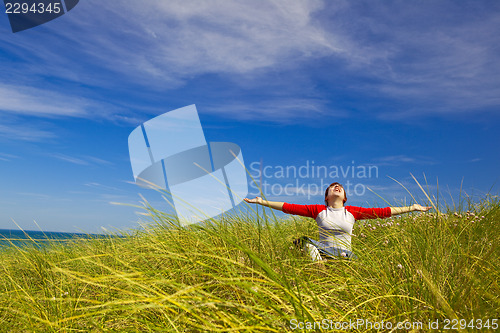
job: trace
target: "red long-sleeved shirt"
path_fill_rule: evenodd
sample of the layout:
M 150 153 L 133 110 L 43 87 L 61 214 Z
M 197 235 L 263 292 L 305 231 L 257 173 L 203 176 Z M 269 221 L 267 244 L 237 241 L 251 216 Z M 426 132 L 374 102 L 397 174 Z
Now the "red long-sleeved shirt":
M 334 208 L 323 205 L 301 205 L 284 203 L 282 210 L 286 213 L 314 218 L 318 224 L 320 241 L 326 247 L 336 247 L 351 251 L 351 238 L 353 225 L 356 220 L 380 218 L 386 218 L 391 216 L 391 211 L 390 207 L 382 208 L 365 208 L 353 206 L 348 206 L 340 208 Z

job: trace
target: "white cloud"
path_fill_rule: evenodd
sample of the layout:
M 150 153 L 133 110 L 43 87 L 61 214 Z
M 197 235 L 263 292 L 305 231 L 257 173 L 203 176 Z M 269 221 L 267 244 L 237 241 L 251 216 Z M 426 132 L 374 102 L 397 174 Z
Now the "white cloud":
M 54 118 L 71 117 L 76 118 L 99 119 L 105 118 L 112 121 L 117 121 L 123 123 L 137 123 L 137 117 L 134 116 L 127 105 L 122 105 L 112 104 L 106 101 L 98 100 L 82 97 L 71 91 L 62 91 L 60 86 L 57 91 L 50 87 L 46 87 L 40 88 L 32 86 L 20 84 L 8 84 L 0 82 L 0 114 L 4 113 L 5 117 L 10 116 L 9 119 L 13 124 L 22 125 L 23 121 L 19 116 L 34 116 L 40 118 Z
M 315 0 L 302 2 L 268 1 L 247 2 L 199 1 L 152 1 L 147 4 L 124 0 L 112 3 L 92 1 L 79 4 L 64 20 L 72 20 L 67 29 L 58 29 L 56 24 L 44 25 L 45 31 L 38 33 L 34 31 L 15 38 L 11 35 L 2 37 L 5 49 L 20 55 L 19 66 L 0 65 L 2 70 L 19 79 L 17 83 L 0 84 L 0 110 L 16 114 L 49 117 L 61 116 L 90 118 L 95 117 L 137 123 L 137 117 L 126 111 L 127 105 L 110 107 L 100 102 L 76 96 L 71 89 L 56 91 L 33 87 L 34 81 L 26 78 L 49 75 L 61 79 L 102 88 L 113 88 L 126 81 L 145 85 L 154 90 L 175 88 L 199 75 L 210 73 L 253 76 L 259 70 L 293 67 L 304 60 L 342 52 L 342 44 L 318 25 L 313 15 L 323 8 L 323 2 Z M 206 108 L 210 112 L 256 119 L 266 114 L 266 121 L 284 121 L 283 115 L 305 117 L 326 112 L 325 102 L 318 98 L 277 98 L 270 96 L 257 105 L 249 105 L 242 101 L 223 107 L 217 106 Z M 276 89 L 283 89 L 278 82 Z M 258 78 L 253 84 L 260 85 Z M 36 54 L 32 49 L 36 44 Z
M 380 166 L 396 166 L 407 163 L 416 164 L 422 164 L 426 165 L 435 164 L 436 162 L 432 159 L 428 157 L 419 155 L 410 156 L 404 155 L 392 155 L 390 156 L 386 156 L 374 159 L 375 165 Z
M 500 87 L 499 83 L 500 71 L 499 53 L 496 47 L 500 41 L 498 31 L 500 27 L 500 17 L 495 10 L 479 3 L 467 9 L 460 3 L 441 1 L 423 5 L 409 2 L 376 4 L 368 14 L 361 6 L 351 5 L 344 13 L 346 17 L 356 17 L 352 24 L 347 23 L 346 29 L 357 29 L 357 39 L 352 33 L 349 37 L 362 47 L 359 47 L 360 58 L 370 59 L 365 66 L 359 66 L 360 71 L 364 69 L 366 78 L 378 78 L 374 83 L 367 80 L 356 88 L 368 96 L 385 98 L 389 107 L 394 100 L 396 107 L 380 112 L 379 117 L 386 119 L 404 118 L 436 113 L 446 115 L 484 111 L 497 111 L 500 104 Z
M 112 163 L 108 161 L 98 158 L 90 156 L 86 156 L 76 157 L 63 154 L 59 153 L 52 153 L 48 156 L 67 162 L 78 165 L 89 165 L 93 164 L 104 165 L 111 165 Z M 93 183 L 91 184 L 95 184 L 97 183 Z
M 283 0 L 267 1 L 150 1 L 146 3 L 128 0 L 105 2 L 93 0 L 82 2 L 58 24 L 46 24 L 39 34 L 35 31 L 16 37 L 3 35 L 4 48 L 13 53 L 18 53 L 23 61 L 9 72 L 49 75 L 97 86 L 113 87 L 120 83 L 117 77 L 110 78 L 111 72 L 130 82 L 153 86 L 160 84 L 162 89 L 176 87 L 195 76 L 210 73 L 226 73 L 237 74 L 252 73 L 260 69 L 293 68 L 302 61 L 345 52 L 346 41 L 322 28 L 314 15 L 324 9 L 324 2 L 319 0 L 292 2 Z
M 20 124 L 9 124 L 5 125 L 0 123 L 0 137 L 7 139 L 11 141 L 29 141 L 31 142 L 52 139 L 56 137 L 56 135 L 49 131 L 41 129 L 36 128 L 34 125 L 30 124 L 18 123 Z
M 57 137 L 55 126 L 41 119 L 68 118 L 105 119 L 117 123 L 136 125 L 139 121 L 134 109 L 126 105 L 112 104 L 106 101 L 96 100 L 79 96 L 70 90 L 62 92 L 59 86 L 58 91 L 46 86 L 40 88 L 21 84 L 8 84 L 0 82 L 0 115 L 3 121 L 0 125 L 0 137 L 14 141 L 46 141 Z
M 297 2 L 283 1 L 182 1 L 155 1 L 147 5 L 136 1 L 124 1 L 120 6 L 108 5 L 106 9 L 112 12 L 118 10 L 135 14 L 127 17 L 128 26 L 127 34 L 144 48 L 134 59 L 139 69 L 152 74 L 169 73 L 183 78 L 204 73 L 246 73 L 262 68 L 269 68 L 308 57 L 319 57 L 342 51 L 342 44 L 318 26 L 313 14 L 323 8 L 323 1 L 305 1 Z
M 0 153 L 0 159 L 1 161 L 5 161 L 9 162 L 13 159 L 16 159 L 20 157 L 12 154 L 2 153 Z M 0 128 L 0 132 L 1 134 L 1 130 Z
M 301 1 L 276 0 L 272 1 L 212 1 L 152 0 L 147 3 L 129 0 L 107 2 L 91 0 L 82 2 L 63 18 L 26 33 L 0 36 L 3 50 L 18 57 L 16 67 L 9 60 L 0 65 L 0 69 L 9 78 L 50 76 L 80 84 L 114 90 L 141 84 L 151 90 L 162 91 L 178 88 L 207 74 L 222 74 L 259 87 L 269 87 L 270 82 L 277 81 L 271 88 L 299 92 L 304 82 L 273 74 L 307 71 L 308 64 L 326 59 L 330 60 L 321 73 L 306 73 L 307 76 L 329 80 L 363 97 L 383 98 L 402 106 L 379 112 L 378 116 L 387 119 L 411 117 L 425 113 L 455 114 L 481 109 L 495 109 L 500 103 L 498 50 L 500 17 L 492 10 L 475 5 L 470 13 L 459 4 L 451 2 L 429 3 L 425 6 L 406 2 L 373 4 L 368 2 L 324 1 L 317 0 Z M 85 100 L 75 103 L 70 91 L 42 94 L 42 90 L 6 88 L 2 96 L 0 87 L 0 98 L 8 100 L 5 108 L 13 112 L 51 116 L 88 116 L 92 107 Z M 273 108 L 271 104 L 279 104 L 280 100 L 266 97 L 270 101 L 260 109 L 274 120 L 289 112 L 294 107 Z M 317 108 L 318 100 L 312 100 L 307 117 L 316 117 L 327 108 Z M 129 118 L 106 108 L 99 116 Z M 212 107 L 213 111 L 234 114 L 231 108 Z M 36 86 L 36 81 L 22 82 L 18 86 Z M 260 111 L 251 111 L 250 117 L 261 117 Z M 51 104 L 53 97 L 62 103 Z M 246 109 L 243 103 L 233 107 Z M 305 92 L 298 99 L 305 101 Z M 326 94 L 316 89 L 315 94 Z M 331 97 L 315 95 L 320 99 Z
M 20 115 L 51 116 L 60 116 L 81 117 L 85 115 L 85 111 L 78 99 L 69 97 L 65 94 L 59 93 L 49 90 L 31 87 L 14 85 L 9 85 L 0 83 L 0 112 L 11 112 Z
M 275 122 L 284 123 L 295 122 L 300 119 L 306 119 L 320 116 L 328 114 L 331 117 L 343 118 L 347 116 L 346 112 L 341 110 L 335 111 L 327 105 L 327 101 L 317 98 L 286 98 L 274 97 L 267 100 L 256 101 L 252 104 L 243 102 L 228 102 L 221 105 L 206 105 L 203 110 L 215 114 L 221 114 L 227 117 L 235 118 L 241 120 L 246 120 L 253 119 L 267 122 L 271 121 Z
M 50 156 L 60 160 L 74 164 L 81 165 L 89 165 L 89 162 L 83 159 L 70 156 L 62 154 L 56 153 L 52 154 L 50 154 Z
M 96 182 L 90 182 L 83 185 L 93 188 L 95 188 L 110 191 L 123 191 L 122 189 L 118 189 L 118 188 L 106 185 L 101 184 Z
M 258 72 L 261 84 L 268 85 L 266 74 L 277 71 L 302 69 L 303 64 L 325 58 L 341 60 L 337 65 L 325 67 L 323 75 L 346 81 L 346 85 L 352 84 L 352 77 L 357 80 L 352 89 L 370 95 L 397 101 L 414 101 L 412 108 L 404 107 L 380 112 L 379 117 L 410 117 L 424 113 L 461 113 L 498 106 L 500 102 L 498 51 L 492 47 L 500 42 L 497 32 L 500 26 L 500 17 L 478 5 L 470 15 L 460 4 L 443 2 L 422 6 L 405 3 L 389 3 L 366 7 L 367 3 L 308 1 L 293 2 L 289 1 L 154 1 L 145 6 L 141 2 L 124 0 L 118 6 L 114 3 L 89 4 L 78 19 L 89 16 L 91 11 L 97 14 L 96 23 L 113 17 L 113 24 L 122 27 L 120 33 L 104 25 L 99 34 L 78 34 L 85 52 L 97 58 L 108 67 L 120 72 L 126 71 L 139 82 L 163 82 L 174 86 L 207 73 L 239 75 L 252 75 Z M 286 115 L 290 108 L 264 108 L 272 121 L 274 114 Z M 278 79 L 285 88 L 300 86 L 301 82 L 287 82 L 286 78 Z M 249 115 L 260 117 L 258 110 Z M 258 78 L 253 84 L 259 86 Z M 348 73 L 343 78 L 339 73 Z
M 86 156 L 88 155 L 82 157 L 84 158 L 90 162 L 95 164 L 104 165 L 112 165 L 113 163 L 109 161 L 101 159 L 101 158 L 94 157 L 92 156 Z

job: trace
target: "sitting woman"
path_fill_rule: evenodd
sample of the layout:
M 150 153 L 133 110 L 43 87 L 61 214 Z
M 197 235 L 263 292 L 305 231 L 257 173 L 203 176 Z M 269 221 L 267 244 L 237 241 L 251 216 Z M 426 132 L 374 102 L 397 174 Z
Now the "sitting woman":
M 344 206 L 347 198 L 344 188 L 341 184 L 334 182 L 325 190 L 325 205 L 300 205 L 281 202 L 276 202 L 264 200 L 260 197 L 253 199 L 244 198 L 245 202 L 258 204 L 282 211 L 285 213 L 309 217 L 315 219 L 319 228 L 319 242 L 306 237 L 301 238 L 298 242 L 311 256 L 314 261 L 322 260 L 321 254 L 327 258 L 332 257 L 339 257 L 356 258 L 351 249 L 351 238 L 354 222 L 358 220 L 390 217 L 394 215 L 416 211 L 427 211 L 432 207 L 426 207 L 416 204 L 406 207 L 366 208 L 351 206 Z

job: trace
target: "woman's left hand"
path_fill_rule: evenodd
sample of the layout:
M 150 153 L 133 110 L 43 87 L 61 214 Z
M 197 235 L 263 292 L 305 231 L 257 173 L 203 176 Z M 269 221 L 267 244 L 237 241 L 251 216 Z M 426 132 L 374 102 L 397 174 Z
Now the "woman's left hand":
M 427 206 L 422 206 L 418 204 L 413 204 L 411 207 L 412 211 L 420 211 L 425 212 L 431 209 L 432 207 L 429 206 L 425 207 Z

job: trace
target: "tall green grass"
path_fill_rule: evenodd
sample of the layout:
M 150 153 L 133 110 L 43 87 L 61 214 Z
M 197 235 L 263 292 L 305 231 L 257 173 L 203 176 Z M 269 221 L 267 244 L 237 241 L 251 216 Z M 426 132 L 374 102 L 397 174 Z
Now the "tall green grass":
M 0 330 L 12 332 L 162 331 L 171 332 L 290 332 L 299 325 L 317 325 L 311 331 L 330 331 L 325 323 L 357 321 L 403 323 L 423 322 L 422 328 L 415 326 L 413 331 L 425 331 L 429 321 L 441 320 L 441 330 L 445 319 L 480 319 L 484 320 L 498 318 L 500 305 L 499 274 L 499 236 L 500 204 L 498 199 L 489 197 L 477 204 L 444 213 L 411 214 L 383 220 L 372 220 L 357 224 L 354 229 L 353 248 L 358 257 L 356 261 L 334 260 L 324 264 L 312 263 L 308 256 L 292 247 L 292 240 L 304 235 L 317 238 L 317 229 L 314 220 L 294 217 L 274 218 L 271 214 L 228 216 L 200 225 L 178 227 L 169 216 L 145 205 L 154 223 L 124 237 L 77 239 L 65 244 L 56 243 L 43 247 L 14 247 L 0 251 Z M 374 331 L 366 324 L 357 331 Z

